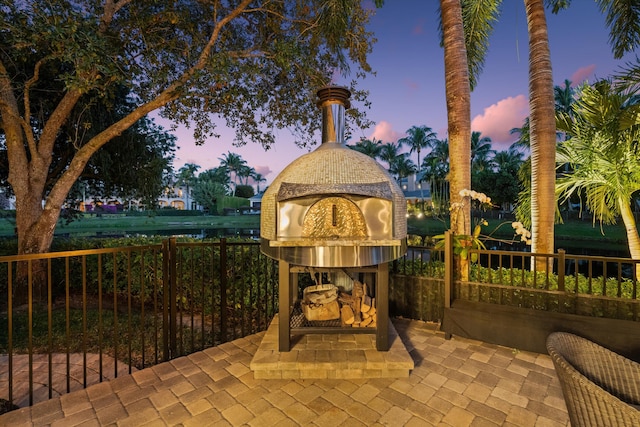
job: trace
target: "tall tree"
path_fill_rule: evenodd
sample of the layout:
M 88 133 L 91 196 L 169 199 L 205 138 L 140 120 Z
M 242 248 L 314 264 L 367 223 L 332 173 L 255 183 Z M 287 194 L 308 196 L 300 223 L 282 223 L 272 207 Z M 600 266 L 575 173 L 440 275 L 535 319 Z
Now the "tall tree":
M 471 165 L 472 181 L 473 179 L 473 173 L 490 167 L 491 156 L 495 154 L 495 150 L 492 149 L 491 144 L 491 137 L 482 137 L 480 132 L 473 131 L 471 135 L 470 149 L 471 151 Z
M 400 182 L 404 178 L 408 177 L 414 174 L 417 170 L 416 166 L 413 162 L 409 157 L 408 153 L 402 153 L 396 156 L 390 167 L 389 171 L 391 175 L 396 177 L 397 181 Z
M 26 1 L 0 0 L 0 128 L 7 146 L 9 170 L 8 180 L 16 197 L 18 248 L 20 254 L 45 252 L 49 249 L 60 210 L 70 189 L 96 151 L 151 112 L 160 109 L 165 117 L 192 127 L 198 143 L 216 134 L 214 117 L 223 119 L 236 133 L 236 143 L 252 141 L 268 146 L 274 143 L 274 130 L 294 127 L 306 130 L 296 134 L 301 144 L 309 142 L 320 125 L 316 119 L 316 108 L 308 102 L 309 92 L 330 82 L 337 69 L 347 75 L 350 66 L 364 73 L 371 72 L 367 59 L 374 37 L 365 29 L 372 12 L 359 0 L 304 0 L 300 2 L 275 2 L 266 0 L 153 2 L 133 0 L 90 2 L 75 0 L 36 0 Z M 127 85 L 136 106 L 127 115 L 108 124 L 81 146 L 74 147 L 74 156 L 48 192 L 44 189 L 51 164 L 53 147 L 63 125 L 81 114 L 74 114 L 84 101 L 113 96 L 116 85 Z M 348 114 L 360 126 L 368 124 L 363 115 L 351 108 Z M 353 102 L 362 101 L 366 94 L 351 87 Z M 83 120 L 73 124 L 82 130 Z M 42 77 L 56 75 L 54 81 Z
M 420 154 L 423 149 L 431 147 L 437 139 L 436 133 L 429 127 L 422 125 L 424 126 L 413 126 L 406 131 L 407 136 L 399 139 L 398 143 L 401 145 L 407 145 L 410 149 L 410 153 L 417 152 L 417 159 L 418 175 L 420 175 L 421 163 L 420 158 Z
M 470 138 L 471 134 L 470 103 L 470 78 L 462 13 L 462 6 L 459 0 L 440 0 L 440 4 L 444 52 L 445 80 L 445 87 L 447 108 L 450 162 L 450 201 L 463 207 L 451 219 L 451 228 L 454 233 L 461 235 L 471 235 L 470 206 L 462 204 L 461 190 L 471 188 L 470 157 Z
M 353 146 L 349 145 L 350 148 L 365 154 L 374 159 L 378 159 L 380 157 L 383 144 L 382 145 L 382 141 L 372 138 L 371 140 L 363 138 L 354 145 Z
M 233 194 L 235 197 L 236 188 L 238 184 L 238 178 L 242 176 L 243 170 L 246 166 L 246 161 L 239 154 L 229 152 L 223 155 L 224 156 L 218 159 L 221 161 L 220 166 L 228 172 L 230 178 L 233 178 L 234 187 Z
M 529 87 L 531 163 L 531 193 L 532 253 L 540 253 L 549 254 L 554 252 L 554 223 L 556 203 L 555 196 L 555 162 L 556 132 L 554 111 L 554 89 L 546 19 L 543 0 L 525 0 L 525 7 L 529 38 Z M 535 269 L 544 271 L 550 267 L 551 258 L 537 257 L 535 261 Z
M 260 183 L 265 182 L 267 181 L 266 177 L 265 177 L 260 173 L 259 173 L 254 169 L 251 177 L 252 179 L 256 184 L 256 194 L 260 194 Z
M 573 115 L 563 112 L 558 113 L 558 127 L 567 133 L 570 138 L 558 147 L 558 164 L 565 162 L 571 164 L 571 171 L 563 173 L 556 185 L 561 199 L 568 199 L 573 193 L 584 193 L 587 208 L 594 213 L 594 218 L 604 223 L 614 223 L 617 217 L 621 217 L 626 230 L 630 254 L 633 259 L 640 260 L 640 238 L 632 209 L 633 194 L 640 191 L 640 100 L 635 90 L 616 89 L 611 81 L 605 80 L 597 83 L 593 86 L 583 86 L 574 107 Z M 640 277 L 640 265 L 638 265 L 636 274 Z
M 511 147 L 515 149 L 523 150 L 528 152 L 530 149 L 530 121 L 529 117 L 526 117 L 523 124 L 521 128 L 513 128 L 510 130 L 510 134 L 518 134 L 518 139 L 512 143 Z
M 440 0 L 442 43 L 444 50 L 445 76 L 445 87 L 447 107 L 450 161 L 450 185 L 451 203 L 462 204 L 461 190 L 471 188 L 470 146 L 471 130 L 470 109 L 470 94 L 475 86 L 483 68 L 490 36 L 498 16 L 501 0 Z M 455 233 L 469 235 L 471 231 L 470 212 L 468 205 L 463 205 L 462 212 L 452 220 L 451 227 Z
M 191 191 L 194 182 L 196 178 L 196 173 L 201 166 L 191 163 L 187 163 L 178 170 L 177 181 L 178 185 L 186 187 L 186 198 L 187 204 L 186 209 L 191 210 Z
M 572 105 L 574 101 L 574 95 L 575 91 L 570 80 L 566 79 L 564 81 L 564 86 L 554 86 L 555 110 L 567 114 L 571 114 L 572 110 Z
M 509 210 L 517 199 L 522 188 L 520 181 L 515 179 L 523 162 L 523 153 L 512 148 L 504 151 L 498 151 L 491 160 L 491 168 L 485 169 L 474 176 L 474 189 L 491 197 L 492 203 L 495 205 L 501 206 L 503 210 Z
M 424 171 L 425 178 L 429 183 L 431 194 L 432 202 L 437 212 L 440 213 L 448 208 L 449 192 L 447 179 L 449 172 L 449 148 L 447 139 L 445 139 L 435 141 L 432 148 L 423 160 L 422 166 Z
M 379 158 L 383 161 L 387 163 L 389 171 L 393 168 L 394 163 L 400 155 L 400 147 L 397 143 L 390 142 L 389 143 L 383 144 L 381 148 Z

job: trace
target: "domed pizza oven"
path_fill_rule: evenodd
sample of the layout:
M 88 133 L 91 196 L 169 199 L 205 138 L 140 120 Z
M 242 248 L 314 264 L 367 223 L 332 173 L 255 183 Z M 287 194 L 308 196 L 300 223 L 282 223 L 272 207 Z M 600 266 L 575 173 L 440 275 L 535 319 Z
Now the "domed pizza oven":
M 261 203 L 261 251 L 268 256 L 279 260 L 279 351 L 290 351 L 290 334 L 325 333 L 375 333 L 377 350 L 388 351 L 388 263 L 406 253 L 406 201 L 400 188 L 383 167 L 370 157 L 344 146 L 344 114 L 349 105 L 350 91 L 341 87 L 325 87 L 317 91 L 317 104 L 322 112 L 322 144 L 314 151 L 296 159 L 279 174 L 264 194 Z M 300 292 L 297 279 L 299 273 L 310 273 L 316 284 Z M 320 307 L 319 300 L 327 304 Z
M 295 160 L 280 173 L 264 194 L 261 205 L 261 250 L 268 256 L 297 265 L 320 267 L 355 267 L 376 265 L 396 259 L 405 253 L 407 229 L 406 216 L 406 201 L 400 188 L 384 168 L 373 159 L 344 145 L 344 114 L 349 105 L 350 91 L 340 87 L 326 87 L 318 91 L 318 102 L 323 118 L 322 144 L 314 151 Z

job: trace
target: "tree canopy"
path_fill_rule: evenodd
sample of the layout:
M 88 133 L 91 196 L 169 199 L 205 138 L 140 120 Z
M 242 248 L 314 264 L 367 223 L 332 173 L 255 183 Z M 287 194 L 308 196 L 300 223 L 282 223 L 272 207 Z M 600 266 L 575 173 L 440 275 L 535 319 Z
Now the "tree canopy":
M 360 0 L 306 0 L 294 2 L 242 0 L 236 2 L 185 0 L 174 2 L 152 2 L 140 0 L 34 0 L 26 2 L 0 0 L 0 131 L 6 144 L 9 169 L 8 180 L 15 194 L 19 254 L 48 251 L 61 207 L 70 189 L 97 151 L 151 112 L 160 109 L 162 116 L 191 129 L 198 144 L 216 134 L 216 125 L 223 124 L 235 129 L 235 144 L 257 143 L 267 148 L 274 143 L 276 129 L 290 128 L 300 146 L 311 143 L 320 125 L 315 105 L 310 102 L 317 88 L 329 84 L 337 73 L 350 77 L 362 77 L 371 72 L 367 57 L 375 40 L 366 27 L 373 10 L 365 7 Z M 53 184 L 46 190 L 47 173 L 53 162 L 53 148 L 64 125 L 81 131 L 86 126 L 82 109 L 98 100 L 111 100 L 120 95 L 118 88 L 124 88 L 133 107 L 126 114 L 107 123 L 81 145 L 71 145 L 73 154 Z M 361 109 L 353 108 L 346 112 L 355 126 L 366 127 L 370 124 Z M 353 81 L 350 86 L 354 106 L 366 101 L 366 93 L 357 89 Z

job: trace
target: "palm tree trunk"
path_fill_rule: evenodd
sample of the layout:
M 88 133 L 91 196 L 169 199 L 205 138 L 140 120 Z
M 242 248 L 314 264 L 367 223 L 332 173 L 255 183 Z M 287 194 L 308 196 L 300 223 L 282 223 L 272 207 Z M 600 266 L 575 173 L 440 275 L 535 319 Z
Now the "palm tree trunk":
M 635 260 L 640 260 L 640 235 L 639 237 L 637 226 L 631 206 L 628 199 L 620 198 L 618 200 L 618 204 L 626 231 L 631 258 Z M 640 279 L 640 263 L 636 265 L 636 277 Z
M 543 0 L 525 0 L 525 4 L 529 37 L 529 73 L 531 158 L 532 166 L 531 197 L 532 253 L 550 254 L 554 252 L 555 178 L 555 162 L 556 138 L 554 92 L 546 19 Z M 534 269 L 541 271 L 547 271 L 553 258 L 536 257 Z
M 455 203 L 460 203 L 461 209 L 457 210 L 455 215 L 451 215 L 451 229 L 458 235 L 471 235 L 470 206 L 462 204 L 461 190 L 470 188 L 471 184 L 470 167 L 470 146 L 471 130 L 470 107 L 470 85 L 462 15 L 462 8 L 460 0 L 441 0 L 440 5 L 442 17 L 445 75 L 445 79 L 450 155 L 450 202 Z M 468 260 L 459 259 L 459 270 L 462 280 L 468 280 Z

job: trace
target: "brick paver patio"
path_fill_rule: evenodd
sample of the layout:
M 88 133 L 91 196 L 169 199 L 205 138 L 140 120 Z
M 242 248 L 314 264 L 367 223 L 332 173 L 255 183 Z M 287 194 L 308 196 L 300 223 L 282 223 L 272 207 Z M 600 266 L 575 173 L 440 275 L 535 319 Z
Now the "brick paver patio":
M 261 333 L 120 377 L 0 416 L 0 425 L 13 426 L 49 425 L 54 426 L 173 426 L 240 425 L 257 426 L 373 426 L 377 425 L 400 426 L 569 426 L 569 420 L 559 383 L 549 356 L 515 350 L 457 337 L 448 340 L 431 324 L 416 321 L 394 320 L 395 327 L 416 365 L 407 378 L 343 379 L 256 379 L 249 365 L 265 334 Z

